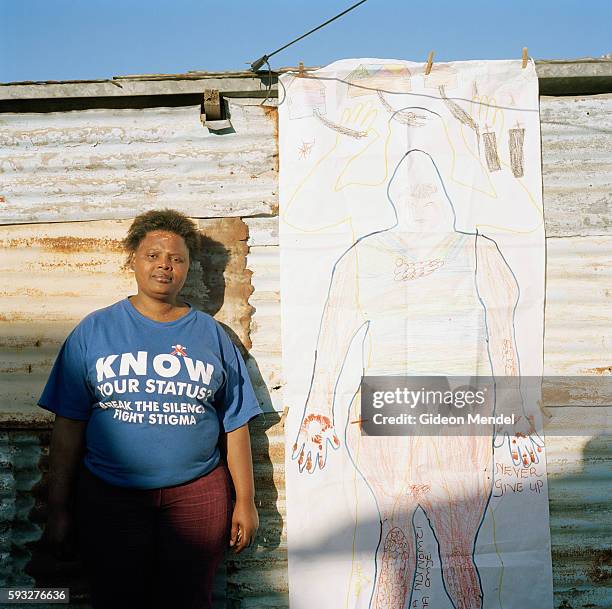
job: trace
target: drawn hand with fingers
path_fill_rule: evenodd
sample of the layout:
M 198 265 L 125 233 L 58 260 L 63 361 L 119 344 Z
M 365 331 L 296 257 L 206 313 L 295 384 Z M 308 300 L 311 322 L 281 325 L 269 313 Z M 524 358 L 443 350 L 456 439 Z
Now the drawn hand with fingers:
M 313 473 L 317 467 L 321 470 L 325 467 L 329 445 L 335 450 L 339 448 L 340 443 L 331 418 L 326 415 L 312 413 L 304 416 L 293 448 L 292 459 L 297 460 L 300 473 L 305 470 L 309 473 Z
M 384 167 L 377 173 L 373 172 L 379 177 L 362 184 L 359 180 L 365 175 L 372 175 L 370 159 L 378 156 L 369 149 L 382 138 L 375 124 L 379 112 L 371 101 L 357 103 L 340 109 L 338 118 L 327 115 L 315 108 L 313 113 L 314 118 L 335 134 L 332 146 L 322 154 L 298 183 L 289 198 L 283 216 L 284 222 L 301 230 L 306 226 L 312 226 L 311 230 L 323 230 L 351 220 L 353 210 L 347 208 L 343 199 L 338 199 L 338 192 L 350 185 L 370 186 L 383 183 L 387 175 L 382 175 Z M 313 201 L 308 185 L 315 179 L 319 179 L 317 191 L 326 195 L 319 201 Z M 334 167 L 338 164 L 340 171 L 329 171 L 328 162 Z M 310 158 L 314 158 L 311 147 L 308 152 Z
M 519 415 L 514 425 L 501 425 L 496 428 L 494 446 L 499 448 L 506 444 L 513 463 L 515 466 L 522 465 L 526 467 L 530 465 L 539 463 L 539 453 L 541 453 L 544 447 L 544 442 L 537 432 L 536 432 L 532 416 Z
M 384 177 L 374 170 L 374 176 L 367 181 L 363 183 L 365 173 L 364 157 L 368 152 L 382 137 L 376 127 L 376 121 L 378 117 L 378 110 L 370 100 L 364 103 L 358 103 L 343 110 L 339 124 L 330 127 L 338 132 L 336 155 L 338 159 L 346 162 L 340 172 L 334 186 L 336 192 L 352 185 L 358 185 L 362 186 L 375 185 L 380 182 L 384 181 Z M 343 138 L 343 133 L 350 136 Z M 359 138 L 359 142 L 354 141 Z
M 513 111 L 514 99 L 511 94 L 498 88 L 495 95 L 488 95 L 479 90 L 479 83 L 474 82 L 471 102 L 453 98 L 452 94 L 448 94 L 443 85 L 439 87 L 440 96 L 453 120 L 448 123 L 447 136 L 451 148 L 458 158 L 467 152 L 466 158 L 471 160 L 471 182 L 464 182 L 459 166 L 452 174 L 454 183 L 484 195 L 483 204 L 495 200 L 514 200 L 527 213 L 532 231 L 543 223 L 543 212 L 535 194 L 530 191 L 524 180 L 524 140 L 532 135 L 518 119 L 520 110 Z

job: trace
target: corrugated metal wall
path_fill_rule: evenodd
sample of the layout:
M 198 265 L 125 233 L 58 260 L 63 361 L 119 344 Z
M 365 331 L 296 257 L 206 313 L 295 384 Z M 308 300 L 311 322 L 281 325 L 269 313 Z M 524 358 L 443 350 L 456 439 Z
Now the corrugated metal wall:
M 58 564 L 37 544 L 46 518 L 45 489 L 51 414 L 34 406 L 64 337 L 84 315 L 136 291 L 131 273 L 122 268 L 124 258 L 120 243 L 133 217 L 143 210 L 168 206 L 180 209 L 197 220 L 206 241 L 200 256 L 193 261 L 183 294 L 193 305 L 212 314 L 226 326 L 235 341 L 246 350 L 251 349 L 252 297 L 251 272 L 246 268 L 248 228 L 241 216 L 277 213 L 277 162 L 276 111 L 248 98 L 229 102 L 231 125 L 221 136 L 209 131 L 201 122 L 201 106 L 0 115 L 0 267 L 4 281 L 0 293 L 0 431 L 0 586 L 70 586 L 75 602 L 86 603 L 86 588 L 77 562 Z M 269 550 L 274 551 L 281 518 L 276 509 L 278 478 L 273 481 L 274 453 L 264 433 L 278 416 L 271 413 L 254 427 L 253 436 L 262 524 Z M 217 607 L 226 606 L 227 586 L 235 598 L 240 598 L 240 564 L 229 559 L 221 571 L 216 590 Z M 264 410 L 273 410 L 269 396 L 270 379 L 266 365 L 251 357 L 248 365 Z
M 200 106 L 172 108 L 116 109 L 95 109 L 66 112 L 18 114 L 7 113 L 0 115 L 1 223 L 20 223 L 131 218 L 143 211 L 167 203 L 194 217 L 212 217 L 270 214 L 277 206 L 275 173 L 277 165 L 270 121 L 260 120 L 267 115 L 260 106 L 231 104 L 233 134 L 215 135 L 204 127 L 200 119 Z
M 201 221 L 201 228 L 216 242 L 208 258 L 195 263 L 185 293 L 199 306 L 210 306 L 233 330 L 251 354 L 248 365 L 266 414 L 252 425 L 254 464 L 261 523 L 257 548 L 225 561 L 228 608 L 287 608 L 283 413 L 280 338 L 279 258 L 278 246 L 276 112 L 251 100 L 234 100 L 229 105 L 234 134 L 214 135 L 201 125 L 199 107 L 83 111 L 34 115 L 0 115 L 0 197 L 4 221 L 19 224 L 0 228 L 4 256 L 1 265 L 5 278 L 0 313 L 2 351 L 0 420 L 4 428 L 0 464 L 0 512 L 4 523 L 0 531 L 1 585 L 56 581 L 60 573 L 45 573 L 30 542 L 37 539 L 44 516 L 40 478 L 46 469 L 47 418 L 33 406 L 63 336 L 86 313 L 131 292 L 131 277 L 120 269 L 121 257 L 118 244 L 130 218 L 142 210 L 166 204 L 186 211 L 191 217 L 222 219 Z M 612 311 L 611 267 L 612 95 L 582 97 L 541 98 L 542 143 L 547 246 L 547 275 L 545 337 L 545 374 L 610 375 Z M 610 448 L 606 419 L 599 417 L 595 436 L 548 437 L 548 466 L 556 607 L 610 607 L 609 499 L 604 491 L 609 482 Z M 81 222 L 48 224 L 57 219 Z
M 612 95 L 599 95 L 584 97 L 540 98 L 547 256 L 544 361 L 544 374 L 586 376 L 612 373 L 612 137 Z M 555 606 L 567 609 L 611 607 L 612 524 L 609 493 L 612 458 L 610 411 L 575 409 L 573 426 L 566 413 L 560 418 L 571 431 L 566 436 L 549 433 L 547 440 L 547 460 Z M 594 435 L 574 435 L 582 425 L 594 428 Z

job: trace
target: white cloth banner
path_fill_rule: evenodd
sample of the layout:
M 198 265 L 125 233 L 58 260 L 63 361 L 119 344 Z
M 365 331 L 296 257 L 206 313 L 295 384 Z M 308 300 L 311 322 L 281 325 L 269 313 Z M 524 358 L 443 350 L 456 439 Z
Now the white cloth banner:
M 545 259 L 537 76 L 532 61 L 523 69 L 520 61 L 476 61 L 435 64 L 427 76 L 424 65 L 400 60 L 354 59 L 339 61 L 312 73 L 281 75 L 279 93 L 281 296 L 287 447 L 286 467 L 290 609 L 417 609 L 549 608 L 553 606 L 545 455 L 538 413 L 538 392 L 521 385 L 518 378 L 542 375 Z M 452 376 L 515 377 L 522 415 L 512 422 L 491 420 L 486 432 L 463 435 L 365 435 L 360 386 L 361 377 Z M 493 391 L 485 402 L 492 417 L 500 411 Z

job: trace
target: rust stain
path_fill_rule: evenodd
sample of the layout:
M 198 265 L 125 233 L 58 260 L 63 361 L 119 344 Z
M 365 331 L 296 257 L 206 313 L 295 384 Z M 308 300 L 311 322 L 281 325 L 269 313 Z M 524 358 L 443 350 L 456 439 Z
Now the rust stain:
M 589 576 L 593 582 L 602 582 L 610 580 L 612 576 L 610 565 L 612 564 L 612 550 L 608 549 L 596 551 L 590 550 L 589 555 L 594 556 L 592 565 L 588 572 Z
M 236 241 L 246 241 L 248 237 L 248 228 L 241 218 L 231 217 L 225 218 L 205 219 L 199 220 L 199 225 L 205 237 L 212 239 L 216 239 L 226 246 L 234 246 Z
M 46 250 L 67 253 L 88 251 L 93 252 L 98 252 L 102 250 L 123 252 L 123 247 L 119 239 L 102 238 L 102 239 L 88 237 L 84 238 L 80 237 L 63 236 L 61 237 L 40 237 L 9 239 L 5 242 L 5 246 L 16 249 L 33 247 L 38 246 Z
M 608 365 L 608 366 L 588 368 L 584 370 L 585 374 L 600 375 L 612 375 L 612 365 Z
M 35 347 L 41 347 L 43 340 L 46 345 L 56 345 L 55 341 L 44 338 L 44 339 L 25 336 L 7 336 L 5 335 L 0 337 L 0 348 L 18 350 Z
M 289 407 L 285 406 L 281 415 L 279 423 L 282 430 L 284 431 L 285 429 L 285 425 L 287 416 L 289 411 Z
M 44 262 L 40 262 L 24 265 L 24 269 L 32 271 L 37 270 L 43 270 L 56 269 L 60 268 L 64 270 L 73 269 L 87 269 L 93 267 L 99 267 L 103 265 L 104 261 L 97 261 L 87 262 L 83 261 L 75 262 L 68 260 L 63 260 L 60 262 L 54 263 Z M 117 269 L 118 273 L 121 269 Z
M 15 290 L 9 291 L 0 291 L 0 297 L 15 296 L 23 296 L 21 295 L 37 298 L 43 298 L 48 296 L 50 292 L 34 288 L 16 288 Z M 54 292 L 53 295 L 74 298 L 82 296 L 82 293 L 72 291 L 63 291 L 61 292 Z M 56 265 L 60 267 L 64 265 Z
M 30 433 L 35 430 L 40 429 L 50 429 L 54 419 L 53 413 L 40 409 L 40 412 L 32 413 L 25 413 L 17 411 L 2 412 L 0 415 L 0 421 L 3 432 L 14 430 L 26 430 Z
M 278 111 L 277 107 L 273 106 L 262 106 L 265 117 L 273 122 L 275 140 L 278 142 Z
M 277 172 L 279 171 L 279 160 L 278 137 L 278 108 L 273 106 L 263 106 L 264 115 L 267 119 L 271 121 L 273 125 L 273 132 L 276 151 L 274 158 L 274 171 Z
M 253 291 L 251 283 L 251 272 L 246 268 L 248 228 L 242 219 L 237 217 L 222 218 L 198 221 L 203 237 L 201 252 L 198 258 L 202 268 L 201 282 L 208 290 L 201 303 L 204 310 L 215 317 L 219 321 L 226 324 L 235 335 L 234 339 L 243 354 L 251 348 L 250 327 L 253 309 L 247 302 Z
M 568 388 L 550 387 L 543 385 L 542 388 L 542 400 L 543 404 L 547 405 L 568 404 L 571 400 L 571 393 Z
M 67 322 L 71 322 L 75 320 L 68 314 L 62 316 L 59 314 L 55 315 L 49 314 L 36 315 L 26 312 L 26 313 L 14 311 L 6 314 L 0 314 L 0 322 L 16 322 L 27 321 L 29 322 L 34 321 L 38 323 L 43 321 L 48 322 L 54 322 L 58 321 Z M 81 293 L 78 297 L 82 297 Z
M 542 403 L 543 407 L 552 406 L 605 403 L 609 394 L 609 383 L 606 378 L 610 374 L 604 367 L 602 373 L 579 377 L 568 377 L 564 380 L 560 377 L 545 377 L 542 383 Z
M 0 202 L 2 203 L 6 202 L 6 200 L 4 196 L 0 195 Z
M 0 373 L 7 374 L 24 373 L 31 374 L 33 367 L 31 363 L 25 364 L 25 363 L 19 366 L 12 366 L 0 367 Z M 49 366 L 52 365 L 50 361 Z

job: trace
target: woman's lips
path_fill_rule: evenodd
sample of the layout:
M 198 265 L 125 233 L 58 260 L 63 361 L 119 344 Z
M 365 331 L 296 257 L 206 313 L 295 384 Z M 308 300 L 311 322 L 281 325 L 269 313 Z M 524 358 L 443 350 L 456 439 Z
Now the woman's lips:
M 173 280 L 170 277 L 166 276 L 158 275 L 154 275 L 153 278 L 154 279 L 159 282 L 162 283 L 169 283 Z

